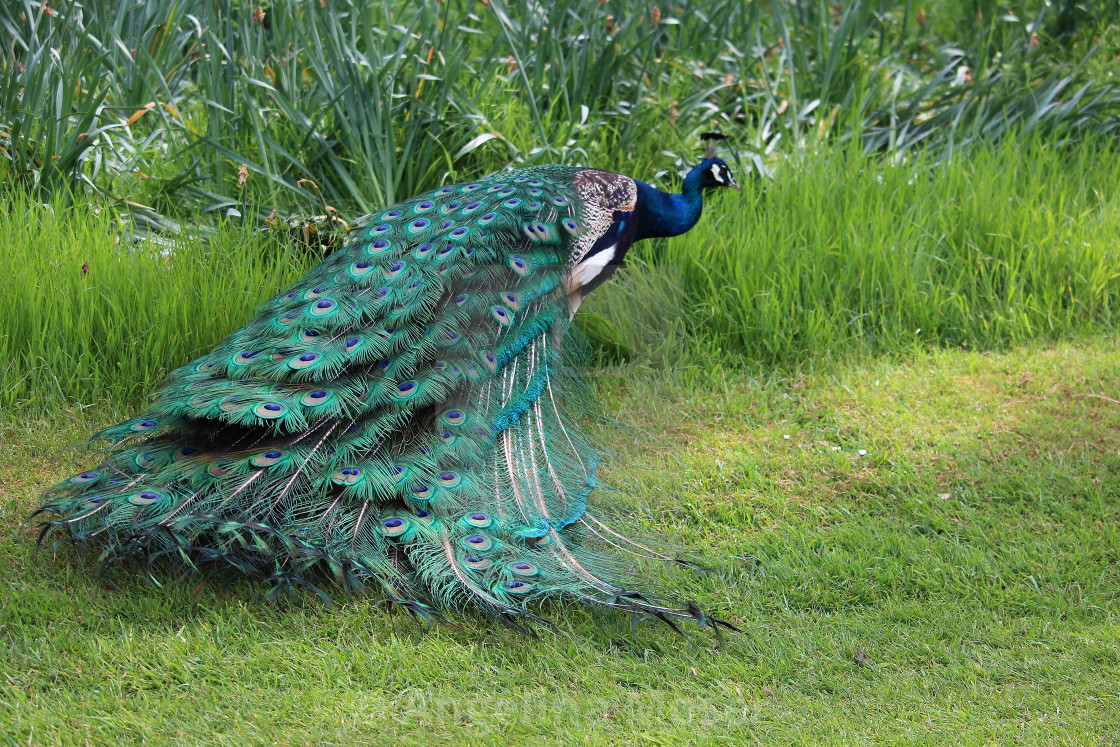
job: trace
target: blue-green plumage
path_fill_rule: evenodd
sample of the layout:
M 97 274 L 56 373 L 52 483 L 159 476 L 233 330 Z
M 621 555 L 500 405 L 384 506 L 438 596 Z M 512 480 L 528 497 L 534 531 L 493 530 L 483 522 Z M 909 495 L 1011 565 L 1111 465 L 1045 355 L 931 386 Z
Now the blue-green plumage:
M 261 579 L 277 588 L 329 576 L 348 589 L 369 587 L 419 613 L 470 605 L 499 616 L 525 617 L 527 606 L 546 597 L 568 597 L 662 617 L 696 615 L 631 594 L 629 566 L 615 550 L 636 549 L 588 511 L 600 453 L 572 420 L 586 394 L 563 340 L 578 301 L 618 265 L 635 239 L 681 234 L 699 219 L 704 188 L 736 185 L 722 161 L 708 160 L 691 172 L 680 195 L 668 195 L 627 177 L 571 167 L 549 166 L 492 175 L 473 183 L 449 186 L 388 207 L 303 279 L 262 306 L 255 318 L 201 358 L 175 371 L 158 391 L 148 412 L 98 434 L 113 445 L 103 464 L 50 489 L 41 509 L 45 536 L 97 546 L 105 563 L 158 559 L 183 571 Z

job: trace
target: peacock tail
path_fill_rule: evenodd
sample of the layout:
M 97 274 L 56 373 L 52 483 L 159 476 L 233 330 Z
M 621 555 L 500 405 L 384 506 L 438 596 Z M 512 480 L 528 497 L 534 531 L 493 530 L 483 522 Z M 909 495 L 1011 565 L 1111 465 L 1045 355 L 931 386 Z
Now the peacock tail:
M 633 591 L 632 560 L 618 549 L 669 559 L 618 532 L 588 509 L 602 451 L 583 434 L 574 419 L 589 397 L 565 337 L 579 301 L 618 266 L 632 241 L 674 230 L 699 217 L 699 197 L 668 195 L 627 177 L 573 167 L 545 166 L 492 175 L 472 183 L 445 187 L 390 206 L 295 285 L 264 304 L 255 317 L 204 356 L 171 373 L 144 414 L 96 434 L 110 444 L 103 464 L 50 488 L 37 514 L 45 518 L 40 540 L 94 546 L 104 567 L 135 560 L 213 576 L 265 581 L 273 593 L 300 585 L 318 589 L 326 576 L 348 591 L 370 590 L 425 618 L 440 610 L 473 607 L 508 621 L 526 620 L 535 603 L 563 597 L 671 619 L 691 616 L 716 628 L 723 622 Z M 696 196 L 718 170 L 710 166 L 694 183 Z M 656 207 L 679 215 L 648 215 Z

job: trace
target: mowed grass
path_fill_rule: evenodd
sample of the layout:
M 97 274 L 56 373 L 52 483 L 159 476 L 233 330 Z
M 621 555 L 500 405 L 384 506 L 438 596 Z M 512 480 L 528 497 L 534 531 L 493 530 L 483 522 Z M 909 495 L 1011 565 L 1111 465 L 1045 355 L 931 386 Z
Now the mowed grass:
M 718 743 L 1111 744 L 1120 739 L 1120 504 L 1120 371 L 1115 364 L 1116 335 L 1109 334 L 994 353 L 934 351 L 762 373 L 713 369 L 651 373 L 604 369 L 596 383 L 622 428 L 601 429 L 619 453 L 605 472 L 633 526 L 678 542 L 717 574 L 650 568 L 657 583 L 742 627 L 717 650 L 706 632 L 694 627 L 682 638 L 655 623 L 593 616 L 578 609 L 548 611 L 561 629 L 532 640 L 468 615 L 425 630 L 364 600 L 329 608 L 309 597 L 270 606 L 242 587 L 225 590 L 124 581 L 118 590 L 97 586 L 68 553 L 32 560 L 33 532 L 19 527 L 43 486 L 93 462 L 72 445 L 94 425 L 96 410 L 6 422 L 0 446 L 0 575 L 4 652 L 0 657 L 0 734 L 13 744 L 155 743 L 162 744 L 701 744 Z

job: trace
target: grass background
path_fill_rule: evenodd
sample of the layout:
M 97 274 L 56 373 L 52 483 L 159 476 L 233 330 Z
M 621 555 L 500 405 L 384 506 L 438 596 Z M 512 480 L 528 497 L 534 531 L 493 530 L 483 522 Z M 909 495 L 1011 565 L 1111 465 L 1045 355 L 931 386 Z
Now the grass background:
M 458 0 L 430 4 L 170 2 L 38 5 L 27 0 L 0 7 L 0 26 L 10 39 L 0 58 L 0 418 L 0 743 L 510 743 L 1115 743 L 1119 738 L 1120 373 L 1116 354 L 1120 267 L 1118 9 L 1115 3 L 998 1 L 750 2 L 483 4 Z M 340 225 L 394 198 L 509 166 L 553 161 L 616 169 L 669 188 L 694 160 L 698 132 L 723 130 L 744 194 L 718 194 L 688 236 L 641 246 L 624 272 L 590 298 L 578 318 L 595 351 L 594 383 L 617 423 L 592 425 L 617 453 L 605 474 L 629 524 L 677 542 L 719 573 L 647 569 L 657 583 L 744 628 L 717 650 L 700 630 L 686 636 L 576 609 L 550 609 L 561 630 L 531 641 L 468 616 L 423 631 L 365 599 L 330 608 L 306 597 L 267 606 L 248 589 L 159 587 L 124 577 L 100 586 L 72 555 L 32 558 L 34 531 L 21 525 L 43 487 L 92 463 L 81 442 L 89 432 L 128 416 L 167 371 L 211 346 L 340 239 Z
M 125 582 L 120 590 L 99 587 L 69 558 L 32 560 L 20 523 L 41 486 L 89 463 L 84 453 L 59 446 L 83 436 L 91 420 L 79 414 L 7 425 L 0 454 L 3 604 L 0 625 L 8 644 L 0 662 L 4 736 L 13 743 L 279 743 L 531 744 L 952 743 L 1109 744 L 1118 739 L 1120 629 L 1117 625 L 1120 531 L 1120 404 L 1108 397 L 1120 387 L 1112 335 L 993 354 L 940 351 L 760 378 L 742 373 L 606 377 L 599 384 L 623 422 L 647 432 L 642 440 L 606 431 L 619 453 L 608 473 L 641 528 L 678 539 L 720 572 L 717 576 L 650 569 L 660 581 L 742 627 L 718 651 L 700 630 L 684 638 L 658 627 L 568 609 L 557 633 L 530 640 L 473 618 L 455 619 L 425 631 L 366 600 L 328 608 L 310 598 L 268 606 L 246 592 Z

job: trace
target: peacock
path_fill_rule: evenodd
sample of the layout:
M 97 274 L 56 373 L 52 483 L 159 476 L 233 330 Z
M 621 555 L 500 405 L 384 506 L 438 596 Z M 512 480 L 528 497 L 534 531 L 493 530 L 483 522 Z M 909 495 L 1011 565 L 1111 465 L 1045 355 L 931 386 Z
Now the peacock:
M 738 186 L 727 164 L 710 152 L 686 177 L 680 194 L 664 192 L 631 177 L 587 168 L 546 165 L 501 172 L 467 183 L 443 187 L 386 207 L 297 283 L 262 305 L 253 320 L 228 336 L 207 354 L 170 373 L 143 414 L 95 434 L 109 444 L 102 464 L 49 488 L 36 515 L 42 521 L 40 543 L 75 544 L 98 553 L 102 568 L 128 563 L 263 585 L 270 595 L 304 586 L 324 596 L 324 582 L 379 597 L 426 620 L 472 607 L 521 629 L 542 618 L 531 611 L 547 600 L 578 601 L 668 621 L 693 618 L 717 631 L 729 623 L 632 588 L 634 555 L 673 560 L 650 543 L 627 537 L 589 508 L 603 451 L 582 432 L 576 417 L 590 395 L 565 336 L 583 299 L 613 274 L 637 240 L 681 235 L 698 223 L 706 190 Z

